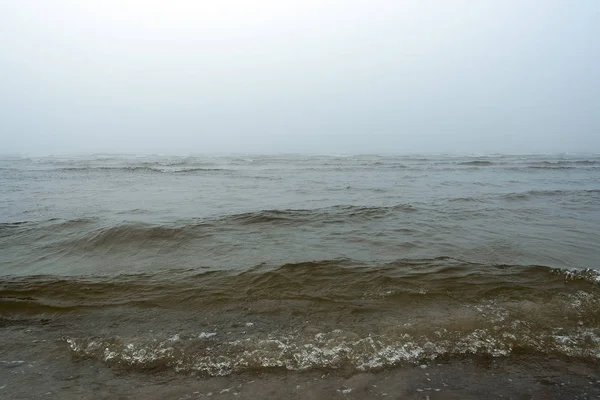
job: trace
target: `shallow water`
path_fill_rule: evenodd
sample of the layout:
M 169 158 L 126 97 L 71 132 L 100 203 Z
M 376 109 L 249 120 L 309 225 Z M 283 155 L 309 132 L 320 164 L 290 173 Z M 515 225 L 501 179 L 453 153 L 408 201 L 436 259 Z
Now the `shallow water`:
M 9 398 L 136 398 L 256 397 L 263 398 L 386 398 L 596 398 L 599 394 L 597 367 L 600 356 L 600 275 L 597 271 L 600 243 L 600 155 L 473 156 L 312 156 L 182 157 L 97 155 L 71 158 L 3 158 L 0 162 L 0 394 Z

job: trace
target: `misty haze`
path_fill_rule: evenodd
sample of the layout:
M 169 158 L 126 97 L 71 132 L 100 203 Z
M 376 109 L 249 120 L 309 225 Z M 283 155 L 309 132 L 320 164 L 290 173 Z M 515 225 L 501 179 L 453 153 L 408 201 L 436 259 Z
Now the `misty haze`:
M 0 0 L 0 399 L 500 399 L 600 399 L 600 229 L 600 1 L 377 0 L 224 0 L 220 1 L 162 0 Z
M 368 1 L 250 1 L 228 0 L 219 2 L 165 1 L 24 1 L 3 1 L 0 7 L 0 49 L 3 55 L 0 65 L 0 152 L 36 155 L 110 152 L 174 154 L 223 153 L 308 153 L 331 154 L 440 152 L 547 153 L 600 151 L 600 77 L 597 66 L 600 61 L 600 4 L 595 1 Z

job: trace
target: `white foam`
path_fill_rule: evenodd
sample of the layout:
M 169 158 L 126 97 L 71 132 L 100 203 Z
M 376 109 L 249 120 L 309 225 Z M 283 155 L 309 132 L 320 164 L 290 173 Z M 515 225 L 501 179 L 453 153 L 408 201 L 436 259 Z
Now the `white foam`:
M 560 353 L 571 356 L 579 356 L 600 358 L 600 329 L 583 326 L 553 329 L 546 332 L 533 330 L 528 324 L 516 319 L 510 323 L 494 326 L 488 329 L 481 328 L 462 332 L 443 329 L 433 332 L 431 337 L 423 336 L 411 336 L 405 333 L 371 334 L 361 337 L 355 333 L 338 330 L 308 335 L 297 333 L 275 337 L 263 337 L 259 334 L 230 341 L 226 335 L 213 340 L 210 347 L 204 346 L 202 340 L 216 337 L 216 332 L 205 332 L 189 337 L 177 334 L 159 342 L 154 338 L 123 340 L 116 338 L 100 339 L 96 338 L 84 339 L 67 338 L 66 341 L 73 352 L 80 355 L 99 359 L 110 364 L 115 363 L 141 367 L 161 365 L 181 372 L 195 371 L 214 376 L 224 376 L 234 372 L 265 368 L 281 368 L 289 370 L 305 370 L 317 368 L 339 368 L 350 365 L 359 370 L 367 371 L 407 363 L 424 366 L 442 356 L 453 355 L 486 354 L 496 357 L 509 355 L 515 346 L 528 348 L 544 353 Z

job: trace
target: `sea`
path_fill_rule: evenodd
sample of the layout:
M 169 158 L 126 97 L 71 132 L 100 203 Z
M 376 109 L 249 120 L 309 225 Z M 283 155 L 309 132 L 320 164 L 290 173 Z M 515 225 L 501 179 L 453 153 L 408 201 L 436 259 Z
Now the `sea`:
M 599 399 L 600 389 L 600 154 L 469 155 L 427 154 L 395 155 L 284 155 L 187 156 L 94 154 L 78 156 L 0 157 L 0 399 Z

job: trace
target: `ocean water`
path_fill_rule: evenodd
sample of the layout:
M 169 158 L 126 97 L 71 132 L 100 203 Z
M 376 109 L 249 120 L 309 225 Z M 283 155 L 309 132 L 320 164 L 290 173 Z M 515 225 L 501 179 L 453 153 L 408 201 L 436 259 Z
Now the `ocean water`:
M 600 398 L 600 155 L 562 155 L 503 155 L 307 156 L 303 155 L 182 157 L 119 155 L 32 158 L 0 157 L 0 398 L 177 398 L 430 398 Z

